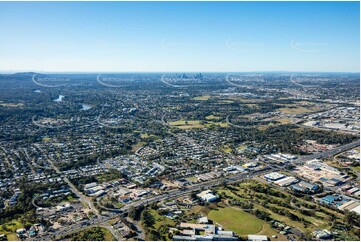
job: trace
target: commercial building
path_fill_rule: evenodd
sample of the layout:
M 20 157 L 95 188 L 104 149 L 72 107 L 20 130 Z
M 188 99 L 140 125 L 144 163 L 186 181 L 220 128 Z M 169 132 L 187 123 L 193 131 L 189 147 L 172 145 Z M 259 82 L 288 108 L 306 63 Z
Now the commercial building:
M 350 210 L 353 212 L 355 212 L 359 214 L 360 216 L 360 205 Z
M 180 235 L 174 235 L 173 238 L 174 241 L 237 241 L 238 237 L 234 233 L 233 231 L 225 231 L 217 227 L 213 224 L 202 224 L 196 223 L 198 224 L 188 223 L 181 223 L 179 227 L 180 227 Z M 202 217 L 202 222 L 208 221 L 208 217 Z
M 360 206 L 360 203 L 356 201 L 352 200 L 349 201 L 339 206 L 338 209 L 342 210 L 343 211 L 351 211 L 356 208 Z
M 213 194 L 211 190 L 207 190 L 197 194 L 197 197 L 204 201 L 208 202 L 212 202 L 217 200 L 218 198 L 217 196 Z
M 275 184 L 282 187 L 288 186 L 298 182 L 299 180 L 294 177 L 287 177 L 280 179 L 274 182 L 274 184 Z
M 85 191 L 93 187 L 97 186 L 97 183 L 95 182 L 87 184 L 84 186 L 84 189 Z
M 280 179 L 285 178 L 286 176 L 282 174 L 275 172 L 274 172 L 264 175 L 264 178 L 267 180 L 272 181 L 276 181 Z
M 319 189 L 319 187 L 318 185 L 303 181 L 300 182 L 291 186 L 291 190 L 292 188 L 295 192 L 296 191 L 304 193 L 315 192 Z
M 317 239 L 324 240 L 328 240 L 332 238 L 333 237 L 331 232 L 327 230 L 317 230 L 313 232 L 313 234 Z
M 264 235 L 248 235 L 248 241 L 268 241 L 268 237 Z

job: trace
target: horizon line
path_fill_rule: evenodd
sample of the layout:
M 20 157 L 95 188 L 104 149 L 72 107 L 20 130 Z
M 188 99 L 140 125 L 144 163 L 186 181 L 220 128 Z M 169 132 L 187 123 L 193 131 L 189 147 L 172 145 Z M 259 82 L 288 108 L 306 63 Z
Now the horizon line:
M 288 71 L 284 70 L 264 71 L 185 71 L 131 71 L 47 71 L 27 70 L 0 70 L 0 74 L 11 74 L 31 72 L 42 74 L 42 73 L 53 74 L 96 74 L 119 73 L 349 73 L 360 74 L 360 71 Z

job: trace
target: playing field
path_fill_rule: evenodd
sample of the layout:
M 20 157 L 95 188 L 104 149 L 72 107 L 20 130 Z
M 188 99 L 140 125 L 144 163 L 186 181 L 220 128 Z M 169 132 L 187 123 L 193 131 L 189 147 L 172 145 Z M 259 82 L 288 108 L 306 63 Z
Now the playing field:
M 170 122 L 169 124 L 178 128 L 183 129 L 201 128 L 205 127 L 202 125 L 200 120 L 177 120 L 179 121 Z
M 194 100 L 203 101 L 209 100 L 211 97 L 212 96 L 206 95 L 202 96 L 200 96 L 193 98 Z
M 253 215 L 243 211 L 228 207 L 221 208 L 217 211 L 218 210 L 213 210 L 209 213 L 208 217 L 216 223 L 218 223 L 222 225 L 224 229 L 233 231 L 240 235 L 256 234 L 262 230 L 263 224 L 267 223 L 259 219 Z

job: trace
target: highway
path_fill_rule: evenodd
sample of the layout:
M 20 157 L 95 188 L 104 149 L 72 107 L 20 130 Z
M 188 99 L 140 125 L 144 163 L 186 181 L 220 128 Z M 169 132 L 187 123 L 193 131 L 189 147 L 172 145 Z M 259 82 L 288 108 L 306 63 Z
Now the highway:
M 209 189 L 220 185 L 224 183 L 230 184 L 240 182 L 247 179 L 250 179 L 257 175 L 266 171 L 270 172 L 271 171 L 278 170 L 277 167 L 266 166 L 262 169 L 248 173 L 242 173 L 227 177 L 222 177 L 212 180 L 191 185 L 183 188 L 175 189 L 165 192 L 162 194 L 154 196 L 130 203 L 119 209 L 112 209 L 103 207 L 101 208 L 111 213 L 110 215 L 106 216 L 101 215 L 95 216 L 91 219 L 78 224 L 71 225 L 60 229 L 51 234 L 46 235 L 41 237 L 42 240 L 50 240 L 91 227 L 97 226 L 108 227 L 108 221 L 117 217 L 126 215 L 131 209 L 141 206 L 145 206 L 157 202 L 176 198 L 184 196 L 196 191 Z M 294 161 L 294 163 L 300 165 L 304 163 L 305 161 L 315 159 L 326 158 L 356 147 L 360 145 L 360 140 L 344 145 L 335 148 L 321 153 L 305 156 Z M 111 228 L 112 233 L 117 239 L 119 238 L 116 231 Z M 77 192 L 81 193 L 70 183 L 72 188 L 75 188 Z M 92 207 L 94 207 L 91 201 L 88 200 Z M 54 166 L 53 168 L 59 172 L 61 172 Z M 82 193 L 79 197 L 83 197 Z M 52 162 L 49 163 L 53 166 Z
M 331 156 L 333 156 L 337 154 L 351 149 L 359 146 L 360 144 L 360 140 L 358 140 L 351 143 L 337 147 L 333 149 L 319 153 L 306 156 L 304 156 L 294 161 L 293 163 L 296 164 L 301 165 L 299 164 L 303 163 L 308 160 L 325 158 Z
M 145 199 L 131 203 L 127 205 L 120 209 L 105 209 L 113 213 L 107 216 L 99 215 L 100 216 L 95 216 L 91 219 L 83 221 L 80 223 L 64 227 L 55 231 L 51 234 L 48 234 L 41 237 L 41 240 L 51 240 L 85 229 L 97 226 L 105 227 L 104 224 L 108 222 L 108 221 L 117 217 L 126 215 L 130 211 L 128 210 L 141 206 L 145 206 L 157 202 L 170 199 L 184 196 L 198 190 L 203 189 L 209 189 L 212 187 L 220 185 L 225 182 L 229 184 L 239 182 L 243 180 L 252 178 L 262 172 L 267 171 L 271 169 L 270 167 L 266 167 L 262 169 L 248 174 L 244 174 L 244 173 L 225 178 L 224 177 L 213 180 L 191 185 L 183 189 L 175 189 L 165 193 Z M 112 234 L 117 234 L 117 232 L 112 229 Z

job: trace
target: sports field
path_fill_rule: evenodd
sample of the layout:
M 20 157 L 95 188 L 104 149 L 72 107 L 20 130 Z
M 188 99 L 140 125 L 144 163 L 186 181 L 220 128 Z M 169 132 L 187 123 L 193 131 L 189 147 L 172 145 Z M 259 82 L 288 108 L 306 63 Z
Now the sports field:
M 266 222 L 257 218 L 253 215 L 243 211 L 234 208 L 228 207 L 221 208 L 217 211 L 218 210 L 213 210 L 209 213 L 208 217 L 216 223 L 218 223 L 222 225 L 224 229 L 233 231 L 240 235 L 256 234 L 262 230 L 263 226 Z

